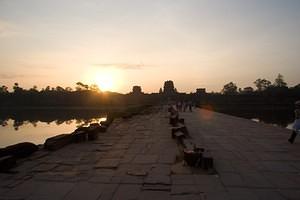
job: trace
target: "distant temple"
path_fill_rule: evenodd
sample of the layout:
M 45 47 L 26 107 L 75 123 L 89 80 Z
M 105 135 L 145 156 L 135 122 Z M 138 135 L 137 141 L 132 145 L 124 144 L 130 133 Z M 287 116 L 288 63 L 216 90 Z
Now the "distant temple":
M 132 94 L 138 95 L 136 94 L 142 94 L 142 90 L 141 86 L 133 86 L 132 90 Z
M 174 88 L 174 84 L 173 81 L 169 80 L 164 82 L 163 93 L 169 95 L 169 94 L 173 94 L 177 93 L 177 91 L 175 87 Z
M 207 94 L 206 93 L 206 89 L 204 88 L 197 88 L 196 90 L 196 94 L 199 95 Z

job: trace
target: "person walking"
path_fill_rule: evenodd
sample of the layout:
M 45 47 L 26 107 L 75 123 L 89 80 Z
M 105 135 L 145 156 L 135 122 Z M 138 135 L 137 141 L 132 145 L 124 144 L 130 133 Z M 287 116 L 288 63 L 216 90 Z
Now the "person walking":
M 293 131 L 288 141 L 292 144 L 292 142 L 293 144 L 296 137 L 300 130 L 300 100 L 299 100 L 295 102 L 295 119 L 293 127 Z

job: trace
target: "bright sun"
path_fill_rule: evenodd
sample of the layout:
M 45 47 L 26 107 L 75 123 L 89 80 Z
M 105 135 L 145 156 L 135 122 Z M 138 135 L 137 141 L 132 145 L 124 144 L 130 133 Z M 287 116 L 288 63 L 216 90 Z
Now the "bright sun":
M 110 91 L 115 89 L 115 77 L 114 79 L 113 75 L 109 74 L 100 74 L 95 77 L 95 82 L 102 91 Z
M 97 84 L 101 91 L 117 91 L 121 81 L 121 75 L 119 71 L 115 69 L 111 68 L 107 68 L 109 69 L 94 69 L 88 72 L 87 77 L 87 78 L 91 84 Z

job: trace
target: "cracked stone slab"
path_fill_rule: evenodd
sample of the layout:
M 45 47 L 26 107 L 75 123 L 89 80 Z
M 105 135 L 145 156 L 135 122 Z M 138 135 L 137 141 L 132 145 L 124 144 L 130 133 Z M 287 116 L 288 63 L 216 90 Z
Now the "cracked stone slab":
M 39 165 L 35 167 L 34 167 L 32 171 L 35 172 L 46 172 L 51 170 L 58 166 L 57 164 L 51 164 L 43 163 Z
M 108 169 L 114 169 L 118 167 L 120 162 L 120 160 L 118 159 L 101 159 L 100 161 L 95 164 L 94 168 L 97 169 L 101 168 Z
M 153 184 L 155 185 L 151 184 L 144 184 L 142 188 L 142 190 L 146 190 L 157 191 L 171 191 L 171 186 L 169 185 Z
M 150 184 L 157 185 L 157 184 L 164 185 L 170 185 L 171 183 L 170 176 L 164 175 L 152 175 L 154 176 L 149 176 L 145 179 L 144 183 L 146 184 Z
M 156 155 L 138 155 L 134 158 L 133 163 L 138 164 L 153 164 L 157 162 L 158 158 L 158 156 Z

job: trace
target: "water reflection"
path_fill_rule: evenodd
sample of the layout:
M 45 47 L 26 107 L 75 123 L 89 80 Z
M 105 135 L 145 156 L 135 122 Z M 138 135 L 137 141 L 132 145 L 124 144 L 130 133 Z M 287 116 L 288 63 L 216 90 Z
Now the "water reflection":
M 218 111 L 227 114 L 244 118 L 250 119 L 257 122 L 261 122 L 278 126 L 286 128 L 291 129 L 294 119 L 294 113 L 293 109 L 238 109 L 240 110 L 234 109 L 223 109 Z
M 18 110 L 1 110 L 0 115 L 0 148 L 13 144 L 21 142 L 32 142 L 36 144 L 43 144 L 46 139 L 53 136 L 64 133 L 71 133 L 77 128 L 81 126 L 87 126 L 91 123 L 98 123 L 102 121 L 105 121 L 107 116 L 105 112 L 97 110 L 87 109 L 86 110 L 78 109 L 70 110 L 72 109 L 33 109 L 27 110 L 22 109 Z
M 106 116 L 104 116 L 99 118 L 83 119 L 64 120 L 56 120 L 52 122 L 43 122 L 49 125 L 53 125 L 51 124 L 53 123 L 58 126 L 62 124 L 70 125 L 72 124 L 76 124 L 76 127 L 87 126 L 92 123 L 99 123 L 102 121 L 106 121 Z M 31 127 L 38 127 L 38 122 L 42 122 L 40 121 L 19 121 L 11 119 L 8 119 L 4 120 L 0 120 L 0 125 L 3 127 L 10 126 L 14 127 L 14 130 L 17 131 L 23 126 L 29 124 L 33 126 Z

